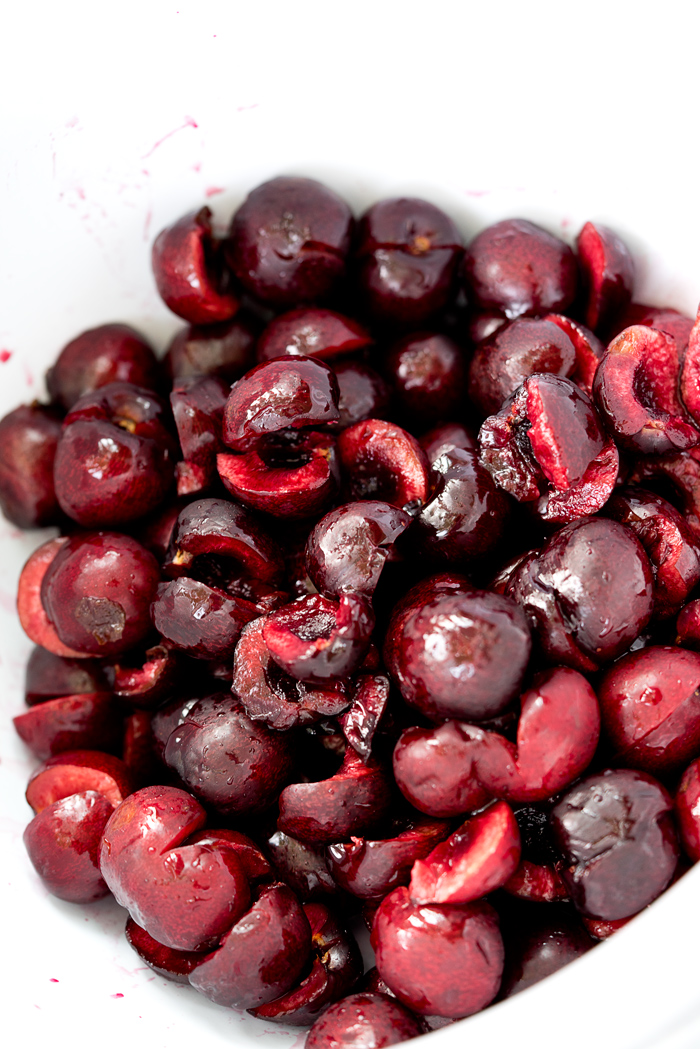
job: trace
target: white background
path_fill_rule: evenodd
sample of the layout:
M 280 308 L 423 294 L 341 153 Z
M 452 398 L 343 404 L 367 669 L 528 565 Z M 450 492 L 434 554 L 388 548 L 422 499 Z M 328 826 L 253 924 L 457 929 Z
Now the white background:
M 698 17 L 691 3 L 423 3 L 201 2 L 68 2 L 6 5 L 0 27 L 0 347 L 1 413 L 42 394 L 42 373 L 66 340 L 93 324 L 122 319 L 144 330 L 161 349 L 179 324 L 156 299 L 149 271 L 149 244 L 162 226 L 206 201 L 223 224 L 251 187 L 276 173 L 306 174 L 326 180 L 358 210 L 383 195 L 420 194 L 447 208 L 468 238 L 491 220 L 517 215 L 534 219 L 572 240 L 587 218 L 609 223 L 630 243 L 639 264 L 638 298 L 694 313 L 700 296 L 700 221 L 698 165 Z M 40 535 L 20 536 L 0 522 L 0 856 L 3 1027 L 30 1049 L 48 1044 L 171 1047 L 188 1044 L 300 1047 L 304 1037 L 241 1017 L 152 975 L 122 941 L 123 913 L 109 903 L 73 908 L 46 895 L 24 856 L 20 836 L 30 814 L 22 795 L 33 762 L 10 728 L 10 717 L 22 710 L 23 662 L 29 647 L 12 615 L 17 574 Z M 430 1036 L 435 1044 L 504 1047 L 686 1048 L 700 1044 L 698 966 L 700 871 L 695 871 L 614 939 L 540 986 L 461 1025 Z

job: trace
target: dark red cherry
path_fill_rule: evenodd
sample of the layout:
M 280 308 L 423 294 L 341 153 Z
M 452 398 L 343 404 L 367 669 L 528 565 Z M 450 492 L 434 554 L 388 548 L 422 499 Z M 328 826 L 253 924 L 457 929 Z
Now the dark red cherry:
M 480 462 L 476 453 L 452 447 L 432 462 L 435 494 L 420 511 L 412 528 L 411 536 L 419 553 L 434 563 L 466 568 L 477 560 L 492 552 L 502 539 L 506 529 L 510 509 L 507 497 L 495 484 L 490 474 Z
M 562 874 L 575 904 L 584 915 L 609 920 L 625 918 L 637 913 L 656 898 L 668 885 L 676 867 L 679 851 L 672 816 L 673 802 L 663 787 L 647 773 L 623 769 L 608 769 L 603 772 L 590 776 L 571 789 L 558 803 L 552 813 L 553 831 L 566 863 Z
M 423 1026 L 410 1011 L 394 998 L 382 993 L 363 992 L 350 995 L 329 1008 L 315 1022 L 306 1039 L 306 1049 L 327 1049 L 341 1045 L 349 1049 L 379 1049 L 417 1037 L 425 1032 Z
M 334 1002 L 342 998 L 353 988 L 363 971 L 362 957 L 353 936 L 328 909 L 323 903 L 307 903 L 302 906 L 311 927 L 312 941 L 312 963 L 311 970 L 298 985 L 281 997 L 269 1003 L 250 1010 L 257 1018 L 296 1026 L 309 1025 Z
M 700 749 L 700 654 L 675 647 L 653 645 L 621 658 L 609 669 L 600 683 L 599 694 L 604 730 L 619 760 L 628 766 L 659 775 L 680 770 Z
M 210 208 L 204 207 L 197 211 L 190 212 L 159 233 L 153 245 L 152 254 L 152 267 L 157 288 L 165 304 L 176 314 L 192 324 L 208 324 L 230 320 L 238 310 L 239 302 L 231 287 L 230 276 L 224 262 L 220 244 L 212 234 Z
M 456 717 L 466 720 L 479 720 L 498 715 L 518 692 L 527 666 L 531 647 L 530 633 L 522 610 L 508 597 L 475 590 L 469 593 L 439 596 L 418 607 L 404 619 L 396 610 L 387 632 L 387 643 L 395 646 L 387 663 L 407 703 L 432 719 Z
M 305 356 L 329 360 L 341 355 L 351 353 L 371 345 L 373 340 L 366 329 L 355 320 L 333 311 L 319 308 L 298 308 L 290 311 L 274 319 L 265 329 L 258 340 L 257 349 L 257 358 L 260 362 L 283 356 Z
M 258 325 L 253 315 L 242 310 L 231 320 L 213 324 L 185 327 L 175 334 L 164 359 L 164 364 L 171 379 L 187 378 L 195 375 L 217 377 L 229 383 L 236 381 L 253 366 Z
M 576 352 L 572 340 L 558 325 L 543 319 L 519 318 L 499 328 L 495 333 L 478 344 L 469 366 L 469 395 L 484 417 L 498 412 L 503 404 L 528 377 L 536 373 L 549 373 L 565 377 L 571 376 L 576 366 Z
M 524 315 L 535 316 L 550 312 L 565 313 L 576 297 L 578 280 L 576 259 L 572 251 L 564 242 L 533 223 L 522 219 L 509 219 L 497 223 L 480 232 L 467 249 L 464 268 L 468 296 L 485 309 L 496 309 L 512 319 Z
M 224 409 L 223 440 L 226 445 L 238 453 L 259 448 L 262 439 L 288 428 L 319 426 L 338 421 L 338 387 L 333 371 L 321 361 L 308 357 L 285 357 L 258 364 L 233 386 Z
M 591 516 L 567 525 L 554 535 L 539 554 L 529 555 L 513 573 L 505 591 L 525 610 L 543 651 L 549 660 L 589 672 L 615 659 L 629 647 L 649 622 L 653 607 L 653 573 L 645 550 L 632 531 L 617 522 Z
M 90 903 L 109 894 L 109 890 L 100 873 L 99 855 L 103 831 L 113 811 L 113 805 L 103 795 L 93 790 L 86 790 L 55 801 L 34 817 L 25 830 L 23 839 L 32 864 L 51 894 L 72 903 Z
M 345 592 L 355 592 L 371 598 L 385 564 L 397 556 L 393 544 L 412 521 L 408 513 L 387 502 L 368 500 L 348 503 L 326 514 L 309 535 L 306 547 L 306 567 L 314 584 L 321 592 L 338 597 Z
M 393 423 L 377 419 L 368 419 L 344 430 L 338 439 L 338 450 L 343 476 L 350 499 L 380 499 L 399 507 L 420 506 L 427 501 L 429 489 L 429 468 L 426 456 L 416 439 L 405 430 Z
M 620 315 L 629 307 L 632 297 L 635 273 L 634 261 L 628 248 L 618 235 L 606 226 L 587 222 L 577 237 L 577 249 L 586 303 L 584 321 L 591 330 L 607 332 Z
M 160 575 L 155 557 L 133 539 L 115 532 L 89 532 L 75 534 L 63 544 L 47 570 L 41 585 L 41 599 L 47 615 L 63 643 L 85 654 L 106 657 L 117 656 L 142 640 L 151 628 L 150 603 L 154 598 Z
M 167 737 L 163 755 L 165 763 L 177 772 L 181 780 L 198 799 L 225 815 L 254 814 L 263 811 L 275 802 L 292 771 L 292 753 L 290 738 L 283 733 L 273 732 L 260 722 L 251 721 L 231 694 L 221 693 L 183 705 L 175 726 Z
M 263 638 L 274 661 L 287 673 L 298 680 L 314 684 L 346 678 L 360 666 L 368 647 L 375 620 L 371 605 L 363 598 L 353 594 L 342 594 L 338 603 L 316 594 L 301 598 L 292 604 L 278 609 L 264 619 Z
M 311 945 L 311 933 L 308 919 L 293 892 L 285 885 L 273 884 L 263 887 L 250 908 L 222 939 L 220 945 L 188 976 L 193 987 L 212 1001 L 228 1007 L 251 1009 L 274 1000 L 292 988 L 305 968 Z
M 46 377 L 48 391 L 52 400 L 66 411 L 70 410 L 79 398 L 113 382 L 124 382 L 151 390 L 159 390 L 162 384 L 161 370 L 151 347 L 144 337 L 128 325 L 111 322 L 85 331 L 68 343 L 61 351 Z
M 441 210 L 429 202 L 416 198 L 390 198 L 374 204 L 364 215 L 359 223 L 357 250 L 359 269 L 359 283 L 371 313 L 380 320 L 401 325 L 420 325 L 448 304 L 454 287 L 456 270 L 463 253 L 461 237 L 452 220 Z
M 262 184 L 252 191 L 233 217 L 227 249 L 227 257 L 236 277 L 247 291 L 266 304 L 284 309 L 325 299 L 335 290 L 345 275 L 353 221 L 349 207 L 337 194 L 317 181 L 308 178 L 278 177 Z
M 672 337 L 655 329 L 638 325 L 626 329 L 611 342 L 597 370 L 593 386 L 593 397 L 607 427 L 621 446 L 631 451 L 655 455 L 694 447 L 700 443 L 700 433 L 680 399 L 678 386 L 681 364 L 681 350 Z
M 43 527 L 59 523 L 62 513 L 55 494 L 53 470 L 56 451 L 61 432 L 61 423 L 51 410 L 36 403 L 29 405 L 23 405 L 6 415 L 0 422 L 0 445 L 2 452 L 0 459 L 0 510 L 11 523 L 22 529 Z
M 412 903 L 407 888 L 400 887 L 384 899 L 375 917 L 371 938 L 379 974 L 400 1001 L 419 1014 L 462 1018 L 478 1011 L 493 1001 L 499 988 L 503 967 L 504 951 L 496 913 L 484 900 L 462 906 Z
M 172 484 L 174 461 L 174 443 L 165 425 L 165 409 L 159 399 L 147 390 L 125 383 L 113 383 L 83 397 L 75 404 L 66 418 L 54 461 L 54 480 L 57 499 L 64 512 L 84 527 L 114 526 L 132 521 L 156 509 Z
M 383 363 L 384 372 L 394 389 L 398 404 L 405 418 L 415 427 L 455 416 L 462 408 L 466 391 L 466 371 L 465 354 L 453 340 L 444 335 L 425 332 L 419 332 L 405 337 L 391 347 Z

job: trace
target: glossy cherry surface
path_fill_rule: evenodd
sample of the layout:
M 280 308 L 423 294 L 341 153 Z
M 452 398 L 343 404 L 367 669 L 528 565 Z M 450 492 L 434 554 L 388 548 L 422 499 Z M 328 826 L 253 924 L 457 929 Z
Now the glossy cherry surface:
M 228 260 L 237 278 L 245 288 L 263 302 L 282 309 L 325 299 L 336 287 L 345 274 L 353 222 L 349 207 L 337 194 L 317 181 L 306 178 L 279 177 L 262 184 L 251 192 L 233 217 L 227 249 Z
M 504 952 L 496 913 L 488 903 L 481 901 L 461 906 L 412 903 L 407 888 L 398 888 L 383 900 L 375 918 L 371 937 L 379 974 L 400 1001 L 419 1014 L 452 1017 L 468 1016 L 487 1005 L 496 996 L 502 975 Z M 457 971 L 462 975 L 459 982 L 445 979 L 445 974 Z
M 610 920 L 625 918 L 635 914 L 659 895 L 672 879 L 678 858 L 677 836 L 671 816 L 673 802 L 663 787 L 647 773 L 623 769 L 609 769 L 588 777 L 568 792 L 554 808 L 552 818 L 554 834 L 565 860 L 562 876 L 578 909 L 585 915 Z
M 511 319 L 524 315 L 529 316 L 552 312 L 565 312 L 575 298 L 578 280 L 576 260 L 572 250 L 563 242 L 532 222 L 522 219 L 509 219 L 490 226 L 477 235 L 467 249 L 464 268 L 468 293 L 482 308 L 498 310 Z
M 61 430 L 59 418 L 50 410 L 37 404 L 20 406 L 0 420 L 0 443 L 3 450 L 0 462 L 0 509 L 6 518 L 19 528 L 43 527 L 59 523 L 62 514 L 55 493 L 53 473 L 55 456 Z

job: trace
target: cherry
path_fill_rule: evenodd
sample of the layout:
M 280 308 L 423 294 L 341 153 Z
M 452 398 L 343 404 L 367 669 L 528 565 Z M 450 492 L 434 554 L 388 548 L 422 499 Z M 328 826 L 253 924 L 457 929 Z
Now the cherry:
M 334 880 L 342 888 L 361 899 L 380 900 L 397 886 L 408 884 L 414 864 L 429 855 L 436 844 L 447 836 L 450 827 L 446 821 L 418 817 L 409 821 L 395 836 L 379 839 L 364 838 L 353 836 L 349 843 L 338 842 L 327 846 L 327 862 Z
M 103 831 L 113 811 L 112 803 L 96 790 L 86 790 L 58 800 L 42 809 L 26 827 L 23 838 L 31 862 L 50 893 L 58 898 L 75 903 L 90 903 L 109 894 L 109 889 L 100 873 L 99 854 Z
M 32 651 L 28 660 L 25 673 L 25 701 L 29 706 L 66 695 L 73 695 L 109 691 L 107 677 L 100 663 L 87 659 L 70 659 L 56 655 L 37 644 Z
M 224 449 L 221 437 L 223 411 L 229 389 L 223 380 L 215 377 L 189 377 L 174 381 L 170 401 L 183 458 L 176 466 L 177 494 L 181 496 L 194 494 L 211 487 L 217 478 L 216 465 L 216 454 Z
M 129 917 L 125 929 L 125 935 L 128 943 L 145 963 L 156 972 L 167 979 L 180 984 L 189 985 L 189 975 L 206 957 L 205 952 L 179 951 L 161 944 Z
M 311 970 L 298 985 L 281 997 L 269 1003 L 250 1010 L 255 1017 L 275 1022 L 303 1026 L 309 1025 L 334 1002 L 342 998 L 353 988 L 363 971 L 362 958 L 358 947 L 352 935 L 324 905 L 319 903 L 307 903 L 302 906 L 311 929 L 313 958 Z
M 339 398 L 338 402 L 339 420 L 335 427 L 339 431 L 370 418 L 386 418 L 392 398 L 391 388 L 377 371 L 360 361 L 350 359 L 334 362 L 333 367 L 339 387 Z
M 506 957 L 503 981 L 498 999 L 508 998 L 533 985 L 587 952 L 595 944 L 584 928 L 567 914 L 561 913 L 552 914 L 549 908 L 544 916 L 540 911 L 535 915 L 528 914 L 524 922 L 520 913 L 516 934 L 505 939 Z
M 329 1008 L 315 1022 L 306 1039 L 306 1049 L 335 1049 L 341 1045 L 347 1049 L 378 1049 L 417 1037 L 423 1033 L 423 1027 L 413 1014 L 399 1002 L 385 994 L 364 992 L 350 995 Z
M 278 826 L 284 832 L 312 844 L 329 844 L 362 834 L 381 821 L 388 811 L 391 799 L 390 779 L 384 768 L 374 760 L 364 764 L 353 751 L 349 750 L 339 771 L 329 779 L 316 782 L 291 784 L 282 791 L 279 800 L 280 811 Z
M 466 594 L 443 595 L 436 597 L 403 618 L 400 610 L 395 611 L 386 636 L 391 639 L 396 634 L 395 650 L 386 654 L 387 664 L 407 703 L 432 719 L 455 717 L 480 720 L 500 714 L 517 693 L 527 666 L 531 647 L 530 635 L 524 615 L 515 603 L 507 597 L 476 590 Z
M 353 222 L 349 208 L 339 196 L 319 182 L 307 178 L 279 177 L 262 184 L 252 191 L 233 217 L 227 249 L 227 257 L 235 275 L 245 289 L 266 304 L 282 309 L 325 299 L 335 290 L 345 273 Z
M 572 250 L 559 239 L 533 223 L 522 219 L 511 219 L 496 223 L 479 233 L 467 249 L 464 269 L 468 294 L 481 308 L 498 310 L 512 320 L 520 316 L 535 316 L 551 312 L 565 312 L 575 299 L 578 281 L 576 260 Z
M 678 612 L 700 580 L 700 550 L 696 539 L 680 513 L 665 499 L 641 488 L 632 486 L 616 488 L 604 509 L 605 515 L 631 528 L 643 545 L 650 560 L 655 577 L 654 596 L 654 615 L 659 618 L 668 618 Z
M 210 209 L 206 207 L 190 212 L 160 232 L 153 245 L 152 262 L 154 277 L 159 293 L 167 306 L 176 314 L 192 324 L 205 324 L 227 321 L 238 311 L 239 302 L 231 288 L 229 274 L 224 264 L 220 244 L 212 234 Z
M 277 829 L 265 842 L 265 848 L 279 876 L 295 893 L 302 901 L 337 901 L 342 894 L 337 882 L 331 874 L 326 859 L 326 849 L 322 846 L 315 846 L 297 839 Z
M 455 415 L 462 407 L 466 390 L 466 370 L 464 353 L 454 341 L 445 335 L 421 332 L 406 336 L 391 347 L 384 361 L 383 370 L 394 389 L 397 402 L 405 417 L 414 425 L 433 422 Z
M 374 735 L 387 707 L 390 689 L 389 680 L 383 675 L 361 674 L 357 679 L 357 691 L 350 707 L 339 718 L 339 723 L 346 741 L 364 761 L 371 756 Z
M 390 198 L 374 204 L 363 216 L 359 223 L 357 242 L 358 276 L 359 284 L 371 313 L 380 320 L 391 323 L 420 325 L 447 305 L 453 291 L 457 268 L 463 253 L 461 237 L 452 220 L 432 203 L 416 198 Z
M 326 514 L 310 533 L 306 547 L 306 565 L 312 581 L 325 594 L 339 596 L 344 592 L 355 592 L 371 598 L 385 564 L 397 556 L 393 544 L 411 523 L 409 514 L 387 502 L 368 500 L 348 503 Z
M 125 763 L 113 755 L 91 750 L 75 750 L 61 753 L 47 760 L 33 772 L 27 788 L 26 799 L 36 813 L 73 794 L 94 791 L 101 794 L 114 808 L 134 790 L 133 779 Z
M 505 884 L 517 868 L 520 857 L 520 836 L 517 823 L 510 807 L 504 802 L 496 802 L 484 811 L 468 820 L 423 859 L 419 858 L 413 866 L 409 888 L 411 899 L 418 904 L 466 904 L 485 896 Z
M 609 769 L 588 777 L 565 794 L 552 813 L 553 830 L 566 864 L 561 873 L 576 906 L 584 915 L 605 920 L 617 920 L 635 914 L 657 897 L 671 881 L 678 858 L 677 838 L 671 815 L 673 804 L 671 798 L 659 783 L 646 773 L 622 769 Z
M 234 384 L 224 409 L 223 439 L 227 446 L 238 452 L 244 452 L 259 448 L 261 439 L 290 427 L 295 428 L 324 425 L 338 421 L 338 385 L 332 370 L 321 361 L 308 357 L 284 357 L 259 364 Z
M 218 454 L 217 466 L 221 480 L 228 492 L 247 507 L 280 518 L 304 519 L 321 513 L 327 509 L 338 489 L 339 479 L 335 440 L 329 433 L 302 431 L 298 434 L 286 432 L 275 441 L 270 440 L 266 447 L 238 455 Z
M 431 462 L 436 493 L 420 510 L 410 535 L 420 553 L 434 563 L 466 568 L 494 550 L 502 539 L 506 530 L 510 508 L 507 497 L 495 483 L 491 475 L 479 460 L 475 452 L 452 446 Z
M 685 770 L 681 779 L 675 799 L 675 812 L 681 843 L 686 853 L 692 862 L 700 861 L 700 759 L 695 759 Z
M 476 348 L 469 367 L 469 396 L 484 417 L 497 413 L 504 403 L 527 378 L 536 373 L 548 373 L 570 378 L 577 362 L 576 348 L 568 333 L 550 319 L 519 318 L 500 327 L 490 336 L 481 341 Z
M 374 625 L 374 613 L 366 600 L 353 594 L 342 594 L 339 603 L 317 595 L 309 595 L 275 611 L 265 618 L 262 635 L 271 656 L 280 668 L 298 680 L 313 684 L 340 680 L 350 675 L 359 667 L 367 650 Z
M 536 374 L 526 379 L 498 413 L 487 418 L 479 432 L 480 459 L 498 485 L 521 502 L 534 503 L 537 514 L 548 522 L 564 523 L 598 511 L 610 495 L 617 477 L 619 459 L 614 442 L 606 438 L 601 423 L 589 398 L 570 380 L 547 374 Z
M 62 545 L 49 565 L 41 584 L 41 599 L 49 619 L 63 643 L 80 652 L 105 657 L 117 656 L 142 640 L 150 629 L 150 604 L 155 595 L 160 573 L 155 558 L 136 541 L 127 536 L 112 532 L 77 533 Z
M 145 389 L 126 383 L 113 383 L 80 398 L 67 415 L 54 462 L 54 480 L 57 499 L 63 511 L 84 527 L 112 526 L 132 521 L 155 509 L 161 502 L 171 485 L 173 474 L 173 441 L 164 423 L 166 410 L 156 396 Z
M 221 693 L 181 705 L 176 724 L 164 740 L 163 761 L 177 773 L 182 782 L 202 802 L 211 806 L 224 815 L 236 815 L 262 812 L 275 802 L 292 771 L 292 749 L 287 735 L 270 731 L 263 723 L 251 721 L 232 696 Z
M 632 298 L 635 272 L 634 263 L 628 248 L 617 234 L 608 227 L 587 222 L 577 237 L 577 250 L 586 300 L 585 319 L 587 326 L 595 331 L 606 331 L 629 306 Z
M 223 1006 L 251 1009 L 276 999 L 293 987 L 304 969 L 311 948 L 311 932 L 308 919 L 293 892 L 285 885 L 273 884 L 262 888 L 250 908 L 222 939 L 219 947 L 211 953 L 189 975 L 190 984 L 211 1000 Z
M 593 386 L 593 396 L 603 419 L 619 444 L 628 450 L 655 455 L 677 450 L 685 450 L 700 444 L 700 433 L 681 402 L 678 391 L 681 349 L 671 336 L 654 329 L 638 325 L 627 328 L 611 342 L 597 370 Z
M 251 718 L 278 730 L 285 730 L 298 725 L 310 724 L 323 718 L 341 713 L 351 703 L 344 682 L 327 680 L 320 684 L 307 684 L 285 673 L 275 662 L 265 641 L 264 634 L 267 616 L 263 616 L 250 623 L 242 632 L 236 648 L 231 688 Z
M 253 315 L 241 310 L 232 320 L 201 326 L 189 326 L 178 331 L 171 341 L 164 359 L 165 366 L 171 379 L 188 378 L 194 376 L 209 376 L 219 378 L 231 384 L 253 366 L 258 325 Z
M 372 344 L 372 339 L 368 331 L 355 320 L 333 311 L 319 308 L 299 308 L 288 312 L 272 320 L 262 333 L 257 344 L 257 359 L 261 362 L 284 356 L 304 356 L 327 360 L 365 348 Z
M 121 726 L 120 713 L 111 695 L 107 691 L 65 696 L 46 701 L 15 717 L 13 723 L 18 735 L 37 757 L 44 760 L 63 752 L 84 749 L 113 751 L 117 749 Z
M 151 347 L 144 337 L 127 324 L 109 323 L 85 331 L 68 343 L 61 351 L 46 377 L 48 391 L 52 401 L 66 411 L 70 411 L 75 403 L 84 395 L 115 382 L 132 384 L 150 390 L 159 390 L 162 384 L 160 367 Z
M 600 685 L 599 696 L 604 729 L 618 757 L 627 766 L 640 769 L 658 775 L 679 770 L 700 750 L 700 654 L 669 646 L 651 646 L 621 658 L 607 671 Z
M 207 815 L 197 801 L 183 790 L 163 786 L 144 788 L 130 795 L 115 809 L 104 829 L 100 855 L 100 867 L 103 877 L 120 905 L 126 907 L 135 921 L 160 943 L 178 950 L 202 950 L 215 944 L 246 910 L 250 899 L 248 881 L 234 852 L 224 841 L 211 845 L 187 845 L 187 836 L 203 826 Z
M 377 419 L 368 419 L 343 430 L 338 442 L 338 452 L 350 499 L 380 499 L 402 508 L 419 507 L 427 501 L 429 489 L 429 470 L 426 456 L 416 439 L 405 430 L 392 423 Z
M 51 410 L 36 403 L 23 405 L 6 415 L 0 422 L 0 442 L 3 452 L 0 462 L 0 509 L 7 519 L 19 528 L 28 529 L 58 524 L 61 519 L 61 511 L 55 493 L 53 474 L 55 455 L 61 432 L 61 423 Z
M 503 968 L 504 952 L 496 913 L 488 903 L 481 901 L 460 906 L 412 903 L 407 888 L 399 887 L 385 898 L 376 914 L 371 935 L 379 974 L 400 1001 L 419 1014 L 460 1018 L 481 1010 L 494 999 L 499 987 Z
M 639 635 L 649 621 L 653 606 L 653 574 L 645 549 L 631 530 L 618 522 L 592 517 L 576 521 L 559 530 L 540 552 L 527 557 L 512 574 L 506 591 L 524 610 L 544 652 L 550 660 L 587 672 L 604 665 L 621 655 Z

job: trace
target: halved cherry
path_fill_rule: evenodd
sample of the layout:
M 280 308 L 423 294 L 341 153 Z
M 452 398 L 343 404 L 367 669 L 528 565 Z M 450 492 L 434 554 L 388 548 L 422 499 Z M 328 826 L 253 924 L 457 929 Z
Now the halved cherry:
M 353 936 L 322 903 L 307 903 L 302 907 L 312 930 L 312 969 L 298 985 L 281 997 L 271 1002 L 249 1010 L 256 1017 L 270 1021 L 295 1025 L 309 1025 L 331 1003 L 343 998 L 363 973 L 362 957 Z
M 329 361 L 339 355 L 351 353 L 371 345 L 373 341 L 368 331 L 355 320 L 331 310 L 315 307 L 303 307 L 286 312 L 272 320 L 258 339 L 256 350 L 257 358 L 260 362 L 283 356 L 306 356 Z
M 102 794 L 114 808 L 134 790 L 133 777 L 124 762 L 115 756 L 95 750 L 75 750 L 62 753 L 46 760 L 31 776 L 26 793 L 26 799 L 36 814 L 56 801 L 76 793 L 94 791 Z
M 282 518 L 303 519 L 325 511 L 337 490 L 339 477 L 335 439 L 330 434 L 310 431 L 297 435 L 287 435 L 275 444 L 239 455 L 220 453 L 217 457 L 217 470 L 226 489 L 247 507 Z
M 41 601 L 41 590 L 44 577 L 57 554 L 68 541 L 68 537 L 59 537 L 46 542 L 31 554 L 24 566 L 19 579 L 17 599 L 17 605 L 20 622 L 26 634 L 33 642 L 57 656 L 76 659 L 89 658 L 89 653 L 78 652 L 62 642 L 48 618 Z
M 422 904 L 465 904 L 485 896 L 505 884 L 517 868 L 520 857 L 520 836 L 517 822 L 509 805 L 500 801 L 468 820 L 446 840 L 437 845 L 425 859 L 418 859 L 413 867 L 409 889 L 412 901 Z
M 390 778 L 380 764 L 373 761 L 366 764 L 351 750 L 347 750 L 341 769 L 329 779 L 316 782 L 292 784 L 283 790 L 279 800 L 280 810 L 278 827 L 286 833 L 314 844 L 328 844 L 361 834 L 380 821 L 387 812 L 391 801 Z
M 159 233 L 153 245 L 152 254 L 152 265 L 157 288 L 166 305 L 176 314 L 192 324 L 207 324 L 229 320 L 237 312 L 239 303 L 231 288 L 230 275 L 225 265 L 219 244 L 212 234 L 210 209 L 206 207 L 190 212 Z
M 113 751 L 120 745 L 121 717 L 111 693 L 97 692 L 62 697 L 44 702 L 17 716 L 13 720 L 16 731 L 25 744 L 42 760 L 66 751 L 86 749 Z
M 405 430 L 393 423 L 377 419 L 368 419 L 346 429 L 338 439 L 338 452 L 343 473 L 352 499 L 381 499 L 398 507 L 422 506 L 427 500 L 429 491 L 429 466 L 426 455 L 416 439 Z

